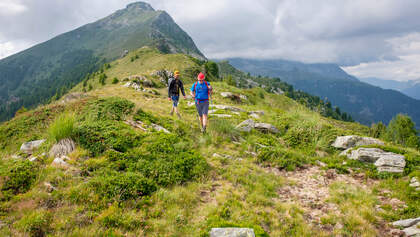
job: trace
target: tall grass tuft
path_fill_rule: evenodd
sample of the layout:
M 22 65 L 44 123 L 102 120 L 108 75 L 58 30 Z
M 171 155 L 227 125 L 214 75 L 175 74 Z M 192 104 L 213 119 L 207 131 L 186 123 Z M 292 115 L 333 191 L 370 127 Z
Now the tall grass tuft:
M 71 138 L 74 134 L 75 115 L 71 113 L 66 113 L 68 114 L 63 114 L 57 117 L 54 122 L 50 125 L 49 130 L 49 137 L 53 140 L 58 142 L 62 139 L 67 138 Z

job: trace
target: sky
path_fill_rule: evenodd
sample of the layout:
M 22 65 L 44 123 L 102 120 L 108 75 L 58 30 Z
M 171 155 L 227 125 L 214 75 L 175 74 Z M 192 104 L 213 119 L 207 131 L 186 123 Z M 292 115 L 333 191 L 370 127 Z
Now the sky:
M 347 72 L 358 77 L 374 77 L 402 81 L 420 79 L 420 1 L 416 0 L 338 0 L 212 0 L 149 0 L 148 2 L 157 10 L 166 10 L 174 19 L 193 39 L 201 51 L 209 58 L 223 58 L 236 57 L 270 59 L 285 59 L 313 63 L 337 63 Z M 104 17 L 134 1 L 123 0 L 0 0 L 0 58 L 4 58 L 55 36 Z

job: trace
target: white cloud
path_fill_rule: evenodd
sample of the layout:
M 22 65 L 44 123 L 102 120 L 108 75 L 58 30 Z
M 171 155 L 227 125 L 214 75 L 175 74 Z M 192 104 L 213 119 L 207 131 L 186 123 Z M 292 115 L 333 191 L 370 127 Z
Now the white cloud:
M 388 75 L 387 78 L 412 77 L 418 72 L 414 67 L 418 61 L 413 52 L 419 50 L 420 17 L 418 13 L 420 0 L 387 0 L 377 1 L 355 0 L 321 0 L 317 1 L 297 0 L 214 0 L 210 2 L 206 0 L 149 0 L 153 7 L 167 11 L 174 19 L 194 40 L 202 52 L 210 58 L 242 57 L 257 58 L 279 58 L 310 62 L 324 62 L 337 63 L 344 66 L 346 70 L 357 75 L 374 75 L 379 76 Z M 0 28 L 0 39 L 4 38 L 4 42 L 24 41 L 31 45 L 44 41 L 54 36 L 103 17 L 128 4 L 132 0 L 93 0 L 89 1 L 79 0 L 67 1 L 45 0 L 41 1 L 27 0 L 0 0 L 10 6 L 16 4 L 26 9 L 25 14 L 9 15 L 0 14 L 0 22 L 10 22 Z M 5 50 L 6 46 L 2 46 L 2 52 L 14 53 L 22 48 L 14 47 L 15 51 L 9 49 Z
M 10 16 L 13 15 L 19 14 L 24 12 L 27 10 L 26 6 L 22 5 L 19 1 L 13 0 L 2 0 L 0 3 L 0 15 Z
M 405 81 L 410 80 L 415 80 L 420 78 L 420 33 L 412 33 L 404 36 L 392 38 L 388 40 L 388 41 L 392 48 L 393 54 L 398 55 L 398 60 L 389 61 L 383 60 L 374 62 L 362 63 L 358 65 L 349 67 L 343 67 L 347 72 L 358 77 L 374 77 L 391 80 Z

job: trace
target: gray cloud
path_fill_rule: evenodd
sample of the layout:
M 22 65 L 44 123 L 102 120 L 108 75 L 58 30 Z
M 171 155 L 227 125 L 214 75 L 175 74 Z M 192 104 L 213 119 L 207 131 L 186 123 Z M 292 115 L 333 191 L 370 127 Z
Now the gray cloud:
M 418 12 L 420 1 L 414 0 L 387 0 L 377 1 L 355 0 L 326 0 L 318 1 L 296 0 L 215 0 L 210 2 L 203 0 L 149 0 L 154 8 L 165 10 L 189 33 L 206 56 L 213 58 L 240 57 L 261 58 L 282 58 L 307 62 L 331 62 L 346 66 L 345 69 L 361 76 L 371 68 L 371 73 L 377 70 L 382 61 L 386 63 L 389 73 L 399 77 L 405 74 L 395 72 L 402 65 L 415 65 L 414 60 L 420 53 L 413 51 L 411 44 L 420 43 L 420 37 L 408 37 L 420 31 L 420 19 Z M 70 1 L 54 0 L 3 0 L 0 4 L 0 23 L 6 22 L 0 30 L 0 58 L 92 21 L 99 19 L 123 7 L 131 1 L 127 0 L 93 0 L 89 1 L 79 0 Z

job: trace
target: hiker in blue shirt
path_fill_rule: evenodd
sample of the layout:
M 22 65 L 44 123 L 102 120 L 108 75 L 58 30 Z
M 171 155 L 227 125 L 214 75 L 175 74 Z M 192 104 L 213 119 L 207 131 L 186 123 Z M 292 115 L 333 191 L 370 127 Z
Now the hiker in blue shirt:
M 201 71 L 197 77 L 198 81 L 193 84 L 191 90 L 191 94 L 195 99 L 196 108 L 199 115 L 201 127 L 202 127 L 201 130 L 203 133 L 206 132 L 206 128 L 208 123 L 209 98 L 212 92 L 212 88 L 208 82 L 204 80 L 205 76 Z

